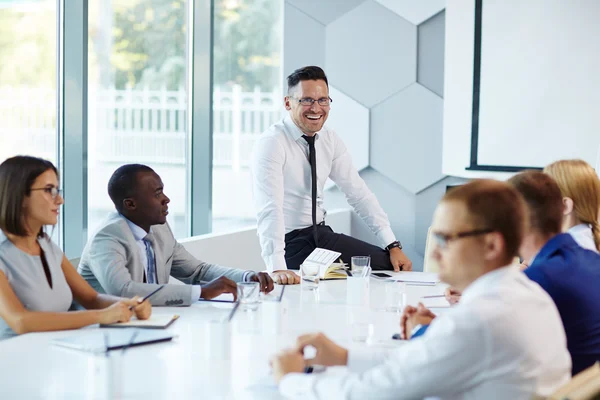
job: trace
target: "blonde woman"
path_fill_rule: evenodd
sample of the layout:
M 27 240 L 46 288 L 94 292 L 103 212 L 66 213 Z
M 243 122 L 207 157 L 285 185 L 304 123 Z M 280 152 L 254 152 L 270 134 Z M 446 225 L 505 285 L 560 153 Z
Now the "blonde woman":
M 562 230 L 569 233 L 580 246 L 598 253 L 600 252 L 600 227 L 599 223 L 600 203 L 600 180 L 594 169 L 583 160 L 560 160 L 549 165 L 543 170 L 557 182 L 563 197 L 563 208 Z

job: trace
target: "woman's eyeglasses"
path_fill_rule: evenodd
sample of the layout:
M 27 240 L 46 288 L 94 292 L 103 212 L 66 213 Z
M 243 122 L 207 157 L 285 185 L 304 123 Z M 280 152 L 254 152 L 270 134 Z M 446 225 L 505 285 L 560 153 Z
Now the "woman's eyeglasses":
M 62 195 L 62 190 L 54 186 L 47 186 L 49 187 L 39 188 L 33 188 L 29 190 L 34 191 L 36 191 L 41 190 L 50 195 L 54 201 L 58 196 L 58 195 Z

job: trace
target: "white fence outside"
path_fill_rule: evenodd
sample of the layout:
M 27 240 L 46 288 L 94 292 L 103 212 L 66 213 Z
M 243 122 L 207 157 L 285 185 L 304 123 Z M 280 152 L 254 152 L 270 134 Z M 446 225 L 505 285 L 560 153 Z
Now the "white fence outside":
M 187 192 L 186 177 L 189 137 L 188 120 L 188 96 L 187 91 L 90 89 L 88 99 L 88 158 L 89 178 L 88 199 L 90 231 L 113 206 L 106 193 L 106 184 L 111 173 L 120 164 L 135 162 L 146 163 L 158 168 L 172 201 L 170 223 L 178 236 L 185 235 L 185 209 Z M 213 213 L 214 221 L 224 230 L 243 222 L 254 221 L 249 165 L 252 146 L 259 135 L 282 116 L 282 101 L 279 92 L 262 92 L 258 88 L 251 92 L 242 92 L 238 85 L 227 91 L 216 88 L 213 94 Z M 29 154 L 56 161 L 56 92 L 52 89 L 38 89 L 0 87 L 0 161 L 15 154 Z
M 90 91 L 88 101 L 88 138 L 90 154 L 97 162 L 124 163 L 132 161 L 185 165 L 188 151 L 188 96 L 186 90 L 170 91 L 165 90 L 103 89 Z M 258 87 L 252 92 L 242 92 L 240 86 L 234 86 L 230 92 L 216 88 L 213 95 L 213 166 L 230 168 L 235 171 L 249 166 L 250 149 L 259 134 L 282 116 L 281 97 L 278 92 L 262 92 Z M 24 151 L 51 159 L 55 159 L 56 125 L 56 92 L 52 89 L 37 89 L 0 87 L 0 136 L 2 143 L 0 150 L 0 160 L 6 155 Z

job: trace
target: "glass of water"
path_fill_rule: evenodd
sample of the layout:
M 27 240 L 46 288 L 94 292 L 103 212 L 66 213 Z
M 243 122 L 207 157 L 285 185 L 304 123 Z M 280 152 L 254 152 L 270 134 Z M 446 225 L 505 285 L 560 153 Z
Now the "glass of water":
M 406 305 L 407 299 L 406 284 L 403 282 L 388 281 L 390 282 L 385 282 L 385 307 L 386 311 L 399 313 L 403 310 Z
M 355 257 L 351 257 L 351 270 L 353 275 L 356 276 L 361 276 L 361 273 L 362 275 L 364 269 L 370 266 L 370 256 L 353 256 Z
M 301 280 L 301 285 L 302 289 L 309 290 L 314 290 L 318 289 L 319 285 L 319 266 L 314 264 L 303 264 L 300 266 Z
M 258 309 L 259 303 L 259 295 L 260 291 L 258 282 L 242 282 L 238 283 L 237 282 L 238 299 L 244 311 L 254 311 Z

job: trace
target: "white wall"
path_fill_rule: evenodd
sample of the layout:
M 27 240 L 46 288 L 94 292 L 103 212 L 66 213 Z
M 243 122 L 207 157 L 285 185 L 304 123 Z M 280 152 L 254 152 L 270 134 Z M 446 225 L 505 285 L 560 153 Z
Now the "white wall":
M 266 268 L 263 260 L 261 256 L 261 251 L 256 229 L 256 226 L 245 229 L 231 232 L 212 234 L 200 235 L 181 240 L 180 243 L 195 257 L 203 261 L 229 267 L 257 271 L 264 271 Z M 351 228 L 351 212 L 347 209 L 339 209 L 328 212 L 327 217 L 327 223 L 337 232 L 352 235 Z
M 478 159 L 478 165 L 542 167 L 555 160 L 567 158 L 581 158 L 594 165 L 600 140 L 600 96 L 600 48 L 600 2 L 593 0 L 566 1 L 562 0 L 484 0 L 482 10 L 481 59 Z M 505 176 L 464 170 L 470 165 L 472 112 L 473 108 L 473 79 L 475 2 L 449 0 L 446 9 L 446 48 L 443 173 L 466 177 Z

